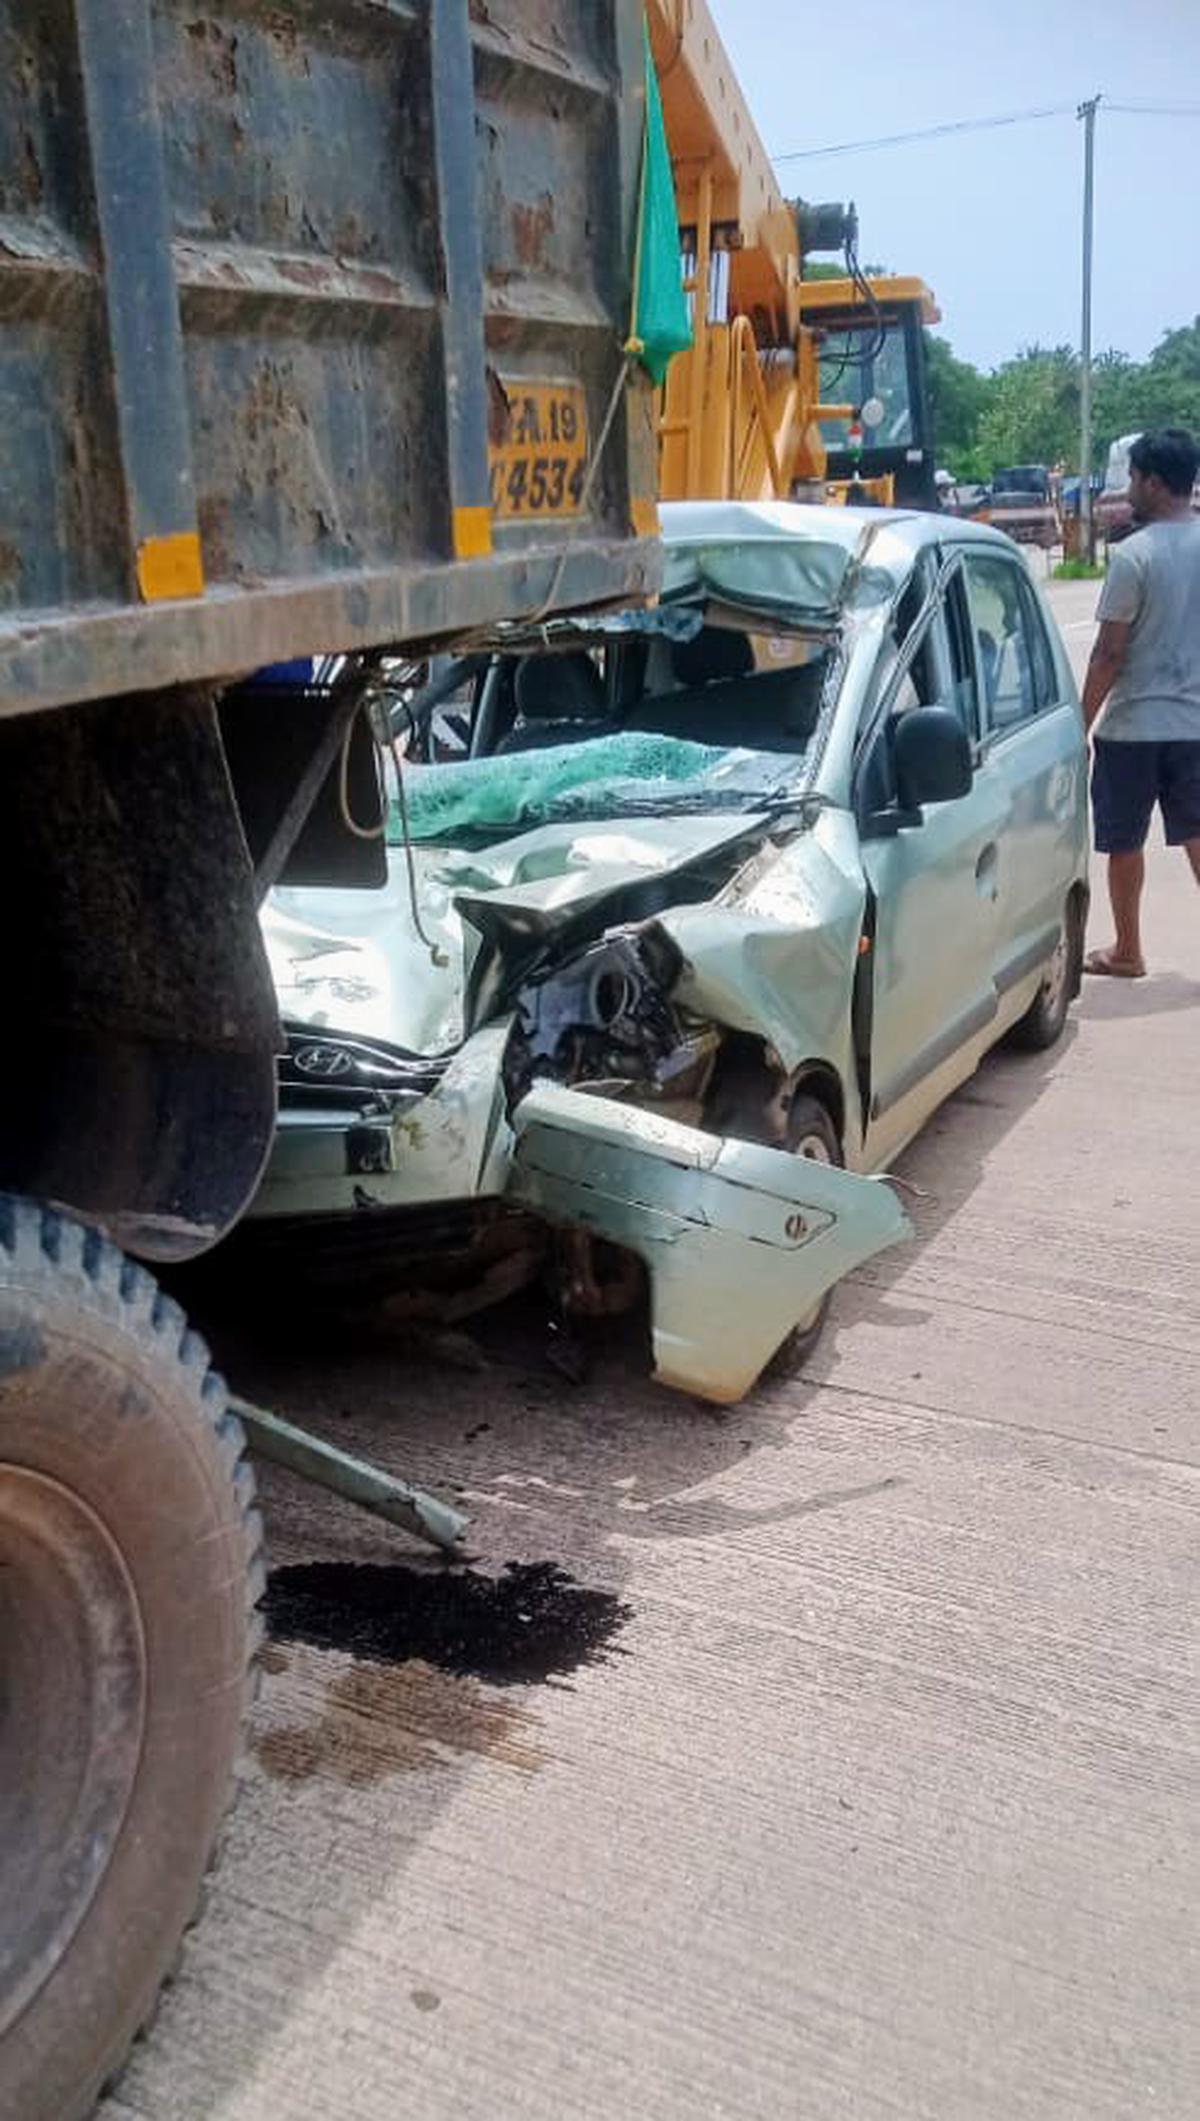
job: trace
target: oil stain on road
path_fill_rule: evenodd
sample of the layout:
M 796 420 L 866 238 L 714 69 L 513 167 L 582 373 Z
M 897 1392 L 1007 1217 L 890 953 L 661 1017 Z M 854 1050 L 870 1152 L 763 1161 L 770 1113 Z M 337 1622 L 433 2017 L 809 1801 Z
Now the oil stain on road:
M 536 1715 L 498 1690 L 517 1685 L 564 1682 L 576 1670 L 610 1655 L 631 1610 L 611 1594 L 582 1586 L 551 1564 L 511 1564 L 496 1578 L 463 1569 L 438 1575 L 406 1566 L 322 1563 L 282 1567 L 270 1576 L 264 1610 L 272 1638 L 262 1656 L 265 1671 L 287 1681 L 282 1696 L 270 1688 L 254 1750 L 259 1764 L 273 1779 L 299 1785 L 318 1777 L 358 1788 L 473 1754 L 528 1774 L 545 1764 Z M 298 1702 L 310 1711 L 296 1720 Z
M 580 1585 L 552 1563 L 510 1564 L 496 1578 L 465 1569 L 436 1574 L 402 1565 L 315 1563 L 278 1567 L 269 1577 L 264 1612 L 269 1632 L 276 1641 L 299 1642 L 395 1666 L 416 1658 L 442 1671 L 499 1686 L 545 1682 L 565 1676 L 609 1653 L 631 1611 L 614 1594 Z

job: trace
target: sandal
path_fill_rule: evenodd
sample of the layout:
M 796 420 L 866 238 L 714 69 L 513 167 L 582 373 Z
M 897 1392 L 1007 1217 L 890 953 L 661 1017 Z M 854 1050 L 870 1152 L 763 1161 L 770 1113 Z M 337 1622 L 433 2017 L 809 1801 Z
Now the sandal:
M 1088 953 L 1084 960 L 1083 969 L 1085 973 L 1121 979 L 1140 979 L 1146 976 L 1146 965 L 1140 960 L 1119 959 L 1111 949 L 1099 949 Z

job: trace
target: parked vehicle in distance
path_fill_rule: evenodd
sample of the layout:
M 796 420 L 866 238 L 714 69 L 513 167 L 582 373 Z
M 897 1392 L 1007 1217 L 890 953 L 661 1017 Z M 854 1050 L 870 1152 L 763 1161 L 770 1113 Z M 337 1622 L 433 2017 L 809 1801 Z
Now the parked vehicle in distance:
M 1057 1040 L 1079 982 L 1087 894 L 1085 744 L 1066 652 L 1018 553 L 995 531 L 926 514 L 715 502 L 666 507 L 667 585 L 659 609 L 556 622 L 449 673 L 395 718 L 410 733 L 384 891 L 276 890 L 263 923 L 288 1037 L 277 1138 L 250 1221 L 233 1241 L 284 1267 L 289 1288 L 428 1292 L 432 1311 L 454 1318 L 548 1269 L 573 1310 L 614 1311 L 636 1298 L 639 1257 L 648 1277 L 658 1374 L 687 1390 L 722 1400 L 743 1394 L 790 1330 L 812 1342 L 832 1281 L 904 1228 L 891 1191 L 872 1181 L 1005 1033 L 1034 1048 Z M 451 725 L 467 756 L 440 764 L 433 722 L 457 680 Z
M 1116 439 L 1110 446 L 1102 485 L 1096 503 L 1097 514 L 1108 536 L 1112 537 L 1114 529 L 1125 535 L 1133 526 L 1129 501 L 1130 453 L 1139 436 L 1138 431 Z
M 1140 437 L 1140 431 L 1117 438 L 1110 447 L 1103 482 L 1094 504 L 1097 528 L 1108 543 L 1119 542 L 1136 528 L 1129 497 L 1130 452 Z M 1194 510 L 1200 510 L 1200 481 L 1193 492 L 1192 505 Z
M 1031 543 L 1047 550 L 1062 542 L 1062 523 L 1053 480 L 1046 466 L 1026 465 L 998 470 L 994 473 L 985 503 L 979 513 L 979 520 L 989 522 L 1019 543 Z
M 961 517 L 979 517 L 987 504 L 991 489 L 979 482 L 961 480 L 951 477 L 949 484 L 940 490 L 940 506 L 944 513 Z
M 1129 473 L 1129 451 L 1137 435 L 1128 435 L 1110 446 L 1105 472 L 1093 471 L 1090 480 L 1092 515 L 1096 535 L 1107 543 L 1117 542 L 1130 533 L 1134 526 L 1128 495 Z M 1061 479 L 1060 506 L 1065 525 L 1071 523 L 1080 516 L 1082 481 L 1077 473 Z
M 1092 480 L 1092 506 L 1096 533 L 1107 544 L 1119 543 L 1136 528 L 1129 496 L 1130 453 L 1140 434 L 1135 432 L 1119 438 L 1110 445 L 1104 474 L 1094 474 Z M 1077 515 L 1079 511 L 1080 481 L 1077 476 L 1063 481 L 1062 500 L 1064 515 Z M 1191 497 L 1193 510 L 1200 511 L 1200 480 Z

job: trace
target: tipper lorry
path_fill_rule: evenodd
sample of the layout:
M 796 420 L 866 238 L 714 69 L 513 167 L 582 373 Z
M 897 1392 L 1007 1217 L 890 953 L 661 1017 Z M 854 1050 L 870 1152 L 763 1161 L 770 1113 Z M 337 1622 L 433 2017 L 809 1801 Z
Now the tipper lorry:
M 150 1271 L 208 1248 L 235 1222 L 257 1183 L 273 1130 L 279 1028 L 257 911 L 275 881 L 372 881 L 382 860 L 369 704 L 386 655 L 424 656 L 533 613 L 645 599 L 656 588 L 655 439 L 650 387 L 628 355 L 645 104 L 643 16 L 631 0 L 0 0 L 0 859 L 5 889 L 5 1081 L 0 1113 L 0 2113 L 9 2121 L 79 2121 L 147 2018 L 198 1899 L 229 1802 L 256 1638 L 262 1538 L 241 1428 L 202 1343 Z M 274 691 L 255 672 L 334 655 L 334 681 Z

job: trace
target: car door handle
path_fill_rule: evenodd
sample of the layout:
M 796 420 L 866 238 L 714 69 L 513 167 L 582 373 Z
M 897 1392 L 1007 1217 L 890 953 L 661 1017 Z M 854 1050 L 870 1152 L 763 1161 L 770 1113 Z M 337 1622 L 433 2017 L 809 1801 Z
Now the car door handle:
M 980 851 L 975 866 L 975 877 L 976 887 L 981 896 L 995 899 L 998 891 L 998 848 L 996 842 L 990 842 Z

